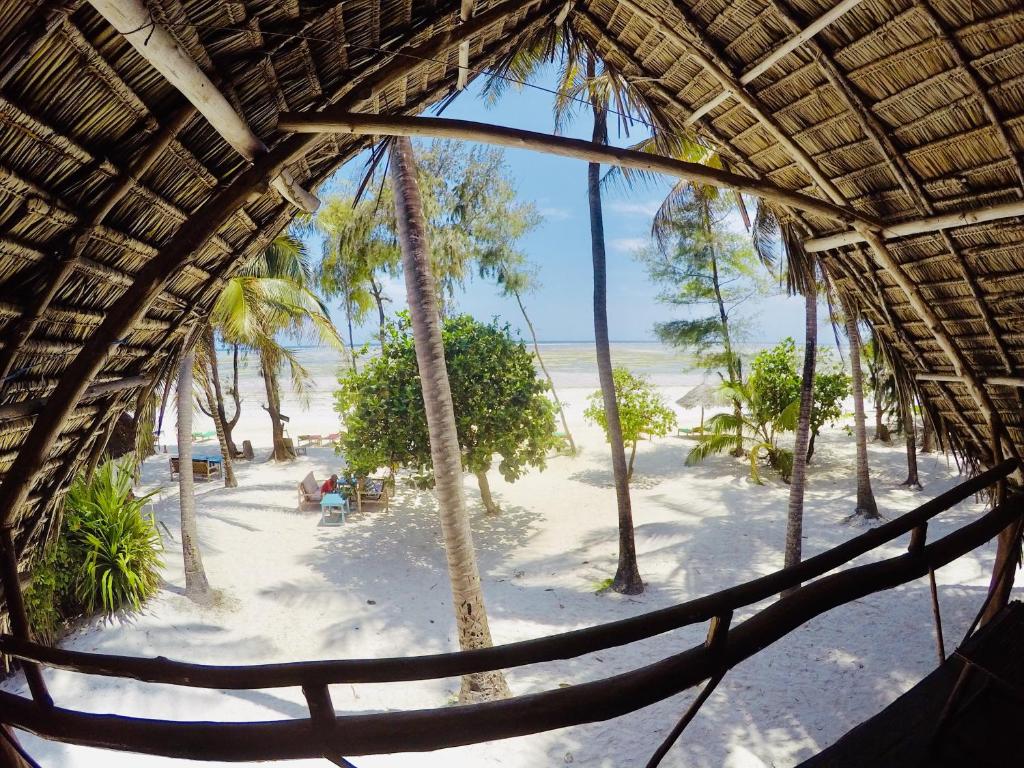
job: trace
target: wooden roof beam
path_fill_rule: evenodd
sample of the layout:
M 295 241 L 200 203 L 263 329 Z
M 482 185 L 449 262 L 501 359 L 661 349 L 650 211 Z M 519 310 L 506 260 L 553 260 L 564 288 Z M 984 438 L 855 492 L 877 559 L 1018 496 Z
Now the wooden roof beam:
M 459 43 L 458 52 L 458 71 L 456 87 L 459 91 L 463 90 L 467 85 L 469 76 L 469 65 L 470 43 L 469 38 Z M 460 23 L 466 23 L 471 18 L 473 13 L 475 2 L 474 0 L 461 0 L 460 11 Z
M 716 52 L 716 48 L 690 16 L 689 12 L 679 4 L 675 6 L 685 24 L 695 36 L 699 44 L 713 55 L 707 55 L 702 49 L 676 31 L 675 26 L 649 11 L 634 0 L 620 0 L 620 6 L 626 7 L 668 38 L 683 47 L 687 55 L 718 80 L 724 89 L 732 92 L 735 99 L 747 109 L 765 128 L 779 144 L 800 166 L 829 198 L 834 203 L 841 205 L 845 203 L 845 198 L 802 147 L 792 140 L 789 136 L 776 122 L 766 107 L 741 84 Z
M 647 153 L 599 144 L 593 142 L 471 121 L 422 117 L 395 117 L 350 112 L 346 110 L 329 109 L 316 113 L 286 113 L 281 115 L 279 125 L 282 130 L 304 133 L 342 133 L 451 138 L 542 152 L 594 162 L 604 163 L 664 174 L 704 184 L 732 189 L 836 220 L 854 221 L 873 226 L 878 224 L 854 210 L 768 183 L 696 163 L 685 162 Z
M 896 238 L 947 229 L 1024 216 L 1024 201 L 1015 201 L 971 210 L 942 213 L 932 216 L 897 223 L 885 226 L 881 231 L 881 235 L 886 238 Z M 810 253 L 825 251 L 866 241 L 862 232 L 851 230 L 837 234 L 811 238 L 804 241 L 805 250 Z
M 987 386 L 993 386 L 1017 388 L 1024 388 L 1024 377 L 1018 376 L 992 376 L 983 378 L 982 383 Z M 964 377 L 955 374 L 933 373 L 929 373 L 916 374 L 917 380 L 922 381 L 944 382 L 949 383 L 964 383 Z
M 742 74 L 739 79 L 742 85 L 748 84 L 765 72 L 776 63 L 804 43 L 809 41 L 822 30 L 859 4 L 862 0 L 843 0 L 802 29 L 792 30 L 792 36 L 785 41 L 757 63 Z M 769 4 L 778 12 L 779 7 L 775 2 Z
M 82 403 L 100 397 L 130 389 L 139 388 L 148 384 L 151 379 L 147 376 L 130 376 L 121 379 L 99 384 L 95 384 L 88 388 L 82 397 Z M 26 417 L 37 413 L 47 402 L 47 397 L 40 397 L 0 406 L 0 422 L 9 421 Z
M 188 99 L 234 150 L 251 163 L 256 157 L 268 153 L 267 146 L 254 134 L 244 119 L 194 61 L 179 45 L 167 29 L 155 20 L 142 0 L 89 0 L 90 4 L 120 33 L 125 37 L 135 50 Z M 285 168 L 281 168 L 271 181 L 271 186 L 289 202 L 307 212 L 316 211 L 320 200 L 300 186 Z

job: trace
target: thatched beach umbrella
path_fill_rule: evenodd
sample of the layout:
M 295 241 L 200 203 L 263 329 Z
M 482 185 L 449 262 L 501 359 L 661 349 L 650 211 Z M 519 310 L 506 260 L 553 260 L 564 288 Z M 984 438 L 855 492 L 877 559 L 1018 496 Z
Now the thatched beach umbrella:
M 730 399 L 722 392 L 720 383 L 705 382 L 690 390 L 680 398 L 676 400 L 676 404 L 683 408 L 693 408 L 699 406 L 701 410 L 700 429 L 703 433 L 704 421 L 704 412 L 705 408 L 723 407 L 729 405 Z

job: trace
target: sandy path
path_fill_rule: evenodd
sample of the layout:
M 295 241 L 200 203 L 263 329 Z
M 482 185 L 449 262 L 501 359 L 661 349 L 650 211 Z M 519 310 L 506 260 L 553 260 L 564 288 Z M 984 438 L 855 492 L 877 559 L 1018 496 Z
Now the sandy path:
M 238 490 L 199 483 L 199 524 L 208 576 L 224 596 L 218 607 L 201 611 L 183 597 L 175 491 L 161 457 L 146 462 L 144 484 L 165 486 L 155 512 L 168 529 L 166 586 L 141 616 L 80 629 L 65 646 L 99 652 L 168 656 L 216 664 L 426 653 L 456 647 L 440 538 L 432 496 L 401 487 L 391 513 L 354 514 L 344 528 L 319 528 L 317 512 L 297 513 L 294 484 L 310 469 L 321 479 L 338 463 L 329 449 L 314 449 L 290 465 L 240 464 Z M 507 642 L 626 617 L 691 598 L 774 570 L 782 564 L 787 487 L 771 479 L 761 488 L 750 483 L 743 463 L 722 457 L 695 468 L 684 467 L 686 441 L 670 437 L 640 446 L 633 494 L 640 567 L 649 589 L 638 598 L 594 594 L 594 585 L 614 573 L 616 512 L 603 436 L 580 419 L 587 389 L 565 391 L 583 455 L 557 459 L 510 486 L 494 475 L 492 486 L 505 511 L 501 518 L 484 518 L 472 479 L 466 483 L 495 641 Z M 808 624 L 730 673 L 668 758 L 665 766 L 787 766 L 804 759 L 885 705 L 934 667 L 935 657 L 927 583 L 923 580 L 843 607 Z M 356 758 L 358 768 L 447 766 L 516 767 L 571 764 L 604 768 L 640 766 L 694 695 L 690 692 L 611 722 L 432 754 Z M 299 690 L 215 692 L 158 687 L 49 671 L 48 680 L 59 703 L 84 710 L 189 719 L 253 720 L 304 717 L 307 712 Z M 805 553 L 819 553 L 860 531 L 841 522 L 853 508 L 853 440 L 838 430 L 820 439 L 807 502 Z M 578 659 L 514 670 L 507 675 L 516 694 L 596 679 L 656 660 L 702 640 L 706 627 L 700 626 Z M 870 446 L 878 504 L 891 518 L 956 483 L 956 472 L 942 457 L 921 456 L 923 494 L 895 488 L 906 472 L 899 447 Z M 938 574 L 947 638 L 961 636 L 986 590 L 992 546 L 964 557 Z M 457 680 L 331 689 L 337 709 L 347 711 L 439 706 L 453 698 Z M 49 744 L 26 736 L 25 744 L 47 766 L 167 766 L 171 761 Z M 293 415 L 292 433 L 334 431 L 335 418 L 322 399 L 310 413 Z M 931 525 L 929 536 L 938 536 L 979 513 L 981 506 L 967 503 Z M 240 426 L 239 438 L 268 432 L 258 411 Z M 905 551 L 903 541 L 871 556 L 891 556 Z M 665 388 L 671 400 L 682 392 Z

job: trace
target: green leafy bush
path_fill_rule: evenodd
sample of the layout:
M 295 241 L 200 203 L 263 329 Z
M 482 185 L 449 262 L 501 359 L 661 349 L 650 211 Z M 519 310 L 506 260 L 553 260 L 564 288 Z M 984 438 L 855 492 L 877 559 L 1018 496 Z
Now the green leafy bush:
M 54 545 L 48 548 L 31 570 L 31 585 L 25 590 L 24 597 L 26 609 L 34 637 L 41 643 L 52 645 L 59 639 L 62 628 L 67 620 L 84 612 L 75 594 L 76 569 L 73 553 L 65 537 L 61 536 Z
M 132 474 L 130 468 L 121 463 L 110 461 L 99 467 L 88 484 L 81 478 L 76 479 L 69 490 L 66 502 L 67 534 L 73 547 L 82 553 L 80 577 L 77 584 L 77 593 L 87 611 L 112 613 L 124 608 L 140 609 L 142 602 L 156 591 L 159 581 L 159 570 L 163 564 L 161 559 L 162 543 L 153 517 L 144 514 L 143 509 L 153 494 L 135 498 L 132 489 Z
M 613 369 L 613 382 L 620 419 L 622 442 L 630 448 L 627 470 L 627 483 L 632 478 L 638 443 L 641 439 L 666 436 L 676 425 L 676 415 L 664 402 L 656 387 L 643 376 L 635 375 L 622 366 Z M 589 396 L 589 404 L 584 413 L 585 418 L 601 427 L 608 438 L 607 416 L 605 411 L 602 391 L 596 391 Z
M 42 642 L 55 642 L 65 622 L 76 617 L 100 612 L 113 613 L 123 609 L 139 610 L 143 602 L 157 590 L 161 566 L 162 542 L 152 516 L 144 514 L 143 509 L 153 494 L 137 497 L 132 493 L 132 468 L 123 462 L 109 461 L 97 468 L 90 482 L 78 477 L 69 489 L 65 502 L 65 512 L 57 541 L 37 561 L 32 570 L 32 582 L 25 595 L 26 607 L 35 636 Z

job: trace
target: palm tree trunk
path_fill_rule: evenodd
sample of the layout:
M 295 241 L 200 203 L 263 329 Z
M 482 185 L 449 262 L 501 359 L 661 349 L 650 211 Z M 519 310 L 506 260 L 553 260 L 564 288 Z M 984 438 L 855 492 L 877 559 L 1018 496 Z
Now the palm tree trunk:
M 358 372 L 356 353 L 354 345 L 354 340 L 352 314 L 352 304 L 347 291 L 345 302 L 348 336 L 349 347 L 351 362 L 351 367 L 353 372 Z
M 539 364 L 549 384 L 560 418 L 563 428 L 570 446 L 571 453 L 574 457 L 577 452 L 576 446 L 568 425 L 563 406 L 557 394 L 553 380 L 542 358 L 536 333 L 533 325 L 526 311 L 520 295 L 518 291 L 512 290 L 531 335 L 536 356 Z
M 631 482 L 634 472 L 634 464 L 637 451 L 638 441 L 634 440 L 631 444 L 631 450 L 627 465 L 627 482 Z
M 199 543 L 196 520 L 192 458 L 192 417 L 193 413 L 192 388 L 194 353 L 190 350 L 183 358 L 180 364 L 177 388 L 177 431 L 179 462 L 179 495 L 182 545 L 185 577 L 185 596 L 196 602 L 208 602 L 212 593 L 203 566 Z
M 239 405 L 237 391 L 238 363 L 237 356 L 238 350 L 235 345 L 233 364 L 235 383 L 235 413 L 234 420 L 229 422 L 227 418 L 224 397 L 219 375 L 219 367 L 216 353 L 214 332 L 212 326 L 208 326 L 206 333 L 206 346 L 211 382 L 203 382 L 207 392 L 207 399 L 211 415 L 219 429 L 218 436 L 232 459 L 239 455 L 237 448 L 233 441 L 232 429 L 239 416 Z M 213 399 L 209 397 L 209 383 L 212 383 Z
M 923 406 L 921 409 L 922 417 L 922 443 L 920 453 L 932 453 L 934 450 L 934 442 L 935 432 L 930 418 L 926 410 Z
M 867 519 L 876 519 L 880 517 L 871 487 L 867 454 L 867 444 L 864 403 L 863 376 L 860 353 L 860 339 L 857 320 L 851 307 L 847 307 L 845 311 L 852 370 L 852 388 L 855 416 L 857 500 L 854 514 L 863 516 Z
M 223 476 L 224 486 L 230 488 L 238 487 L 233 468 L 233 455 L 229 449 L 225 435 L 224 425 L 216 403 L 214 394 L 208 379 L 204 374 L 202 383 L 205 396 L 214 425 L 222 458 Z
M 727 363 L 727 370 L 730 386 L 736 386 L 741 383 L 741 376 L 733 350 L 727 312 L 721 290 L 717 261 L 717 246 L 712 244 L 711 256 L 712 282 L 718 308 L 720 321 L 722 329 L 722 337 Z M 734 448 L 731 452 L 732 456 L 741 457 L 744 453 L 742 438 L 742 413 L 741 402 L 734 398 L 733 403 L 735 420 L 737 425 L 736 432 L 736 443 Z M 709 241 L 714 237 L 712 232 L 706 231 Z
M 384 308 L 384 302 L 382 286 L 378 284 L 371 274 L 369 282 L 371 293 L 377 306 L 379 319 L 379 325 L 378 334 L 381 347 L 383 349 L 385 341 L 384 332 L 386 321 L 386 316 Z
M 274 366 L 268 365 L 261 355 L 261 372 L 264 380 L 267 397 L 267 406 L 265 407 L 272 422 L 272 431 L 273 449 L 272 458 L 277 461 L 287 461 L 295 458 L 294 451 L 289 449 L 285 442 L 284 433 L 284 426 L 280 410 L 280 391 Z
M 788 567 L 798 564 L 802 556 L 802 523 L 810 431 L 810 424 L 813 401 L 813 389 L 816 360 L 817 332 L 817 294 L 812 284 L 805 293 L 805 347 L 801 386 L 800 405 L 793 452 L 793 464 L 789 494 L 784 566 Z M 797 588 L 793 588 L 784 592 L 784 596 Z
M 479 489 L 481 494 L 481 499 L 484 505 L 486 513 L 490 515 L 497 515 L 501 513 L 501 509 L 494 500 L 490 490 L 489 482 L 485 471 L 473 471 L 477 480 Z
M 391 170 L 399 236 L 418 367 L 428 428 L 440 519 L 444 541 L 460 646 L 463 650 L 490 647 L 492 642 L 462 483 L 462 461 L 443 346 L 435 280 L 431 268 L 425 223 L 410 140 L 399 136 L 392 144 Z M 502 673 L 498 671 L 463 676 L 459 699 L 463 702 L 507 697 L 511 693 Z
M 590 215 L 594 280 L 593 299 L 596 355 L 611 454 L 618 511 L 619 552 L 617 569 L 611 587 L 615 591 L 626 594 L 640 594 L 645 587 L 638 570 L 628 479 L 628 474 L 619 413 L 615 394 L 608 329 L 606 256 L 600 186 L 600 164 L 588 163 L 588 192 Z M 593 141 L 603 144 L 607 142 L 607 110 L 595 103 L 593 107 L 594 117 Z M 587 63 L 589 78 L 594 76 L 595 64 L 592 56 Z
M 916 444 L 916 426 L 913 408 L 913 399 L 908 393 L 905 397 L 901 397 L 904 413 L 903 418 L 906 448 L 908 471 L 908 475 L 902 485 L 919 491 L 922 487 L 919 479 Z

